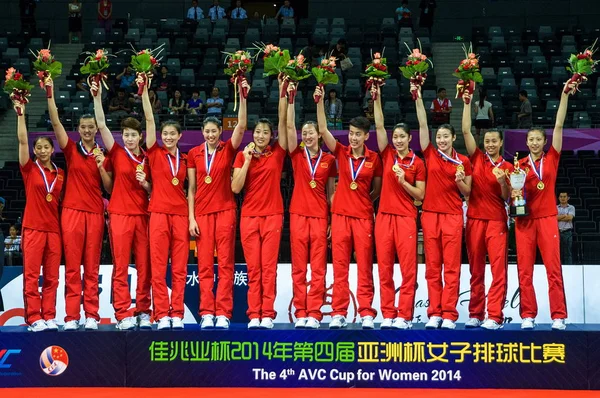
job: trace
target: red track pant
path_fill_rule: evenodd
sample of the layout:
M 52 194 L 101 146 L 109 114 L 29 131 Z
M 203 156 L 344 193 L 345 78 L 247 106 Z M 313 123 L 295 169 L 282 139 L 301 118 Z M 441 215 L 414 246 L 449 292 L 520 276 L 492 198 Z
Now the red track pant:
M 340 315 L 346 317 L 350 300 L 349 279 L 349 266 L 353 247 L 356 256 L 358 276 L 357 287 L 358 311 L 361 317 L 368 316 L 376 316 L 377 312 L 372 306 L 374 293 L 373 270 L 373 219 L 362 219 L 332 214 L 332 241 L 334 284 L 331 316 Z
M 56 315 L 56 299 L 59 280 L 59 268 L 62 250 L 61 245 L 61 238 L 58 233 L 48 232 L 24 228 L 22 236 L 22 246 L 24 265 L 23 291 L 24 295 L 25 317 L 26 323 L 30 325 L 41 319 L 48 320 L 54 319 Z M 41 297 L 39 291 L 40 265 L 43 270 L 43 281 Z
M 65 258 L 65 272 L 66 286 L 65 291 L 66 311 L 65 322 L 73 320 L 80 320 L 82 286 L 81 279 L 81 264 L 83 263 L 84 272 L 83 279 L 83 306 L 85 317 L 100 320 L 99 313 L 99 267 L 104 229 L 104 215 L 76 210 L 68 208 L 63 208 L 61 219 L 61 225 Z
M 113 257 L 112 290 L 113 305 L 117 321 L 142 313 L 150 314 L 151 298 L 150 292 L 151 284 L 148 233 L 148 216 L 142 215 L 130 215 L 110 214 L 110 234 Z M 128 272 L 132 251 L 134 255 L 137 274 L 136 305 L 135 312 L 131 305 L 131 298 L 128 280 Z
M 184 293 L 187 275 L 187 263 L 189 251 L 189 224 L 187 216 L 175 215 L 160 213 L 150 213 L 149 234 L 151 265 L 151 281 L 154 306 L 154 319 L 159 320 L 166 316 L 184 318 Z M 171 260 L 171 270 L 172 290 L 170 299 L 166 280 L 167 264 L 170 256 Z
M 235 259 L 234 255 L 236 226 L 236 211 L 232 209 L 195 217 L 200 234 L 197 238 L 198 266 L 200 297 L 199 310 L 200 316 L 207 315 L 225 316 L 231 320 L 233 308 L 233 283 Z M 216 298 L 213 292 L 214 286 L 214 252 L 216 246 L 218 261 L 218 280 Z
M 327 229 L 328 223 L 326 218 L 307 217 L 297 214 L 290 214 L 290 233 L 292 262 L 293 300 L 296 318 L 304 318 L 310 316 L 320 321 L 322 317 L 321 308 L 324 304 L 325 294 L 325 280 L 327 261 Z M 310 287 L 307 294 L 308 284 L 306 278 L 308 262 L 310 260 L 311 274 Z
M 276 318 L 276 313 L 274 306 L 276 294 L 277 265 L 283 219 L 282 214 L 277 215 L 250 217 L 241 217 L 240 228 L 243 251 L 247 263 L 248 283 L 248 306 L 247 315 L 249 319 L 260 318 Z
M 428 317 L 437 316 L 455 321 L 459 318 L 456 308 L 459 294 L 459 289 L 461 262 L 461 250 L 463 227 L 463 215 L 428 212 L 423 212 L 421 219 L 424 237 L 424 243 L 426 267 L 426 276 L 429 300 Z
M 417 231 L 415 218 L 383 213 L 377 215 L 375 226 L 375 235 L 380 285 L 381 307 L 383 317 L 392 319 L 399 317 L 412 322 L 416 289 L 417 267 Z M 396 253 L 398 257 L 402 278 L 398 307 L 395 303 L 395 289 L 393 277 L 395 258 Z
M 466 242 L 471 274 L 470 287 L 469 317 L 485 320 L 485 276 L 486 254 L 488 255 L 492 274 L 492 281 L 487 298 L 487 308 L 488 318 L 499 323 L 503 323 L 503 307 L 505 302 L 507 290 L 507 222 L 500 221 L 473 219 L 468 219 L 466 229 Z
M 535 292 L 533 284 L 533 273 L 536 254 L 536 247 L 539 247 L 546 270 L 549 288 L 549 302 L 552 319 L 563 319 L 567 317 L 566 301 L 565 297 L 562 270 L 560 259 L 560 237 L 558 227 L 558 222 L 555 216 L 527 220 L 516 219 L 516 235 L 518 268 L 520 295 L 520 318 L 536 318 L 538 310 Z

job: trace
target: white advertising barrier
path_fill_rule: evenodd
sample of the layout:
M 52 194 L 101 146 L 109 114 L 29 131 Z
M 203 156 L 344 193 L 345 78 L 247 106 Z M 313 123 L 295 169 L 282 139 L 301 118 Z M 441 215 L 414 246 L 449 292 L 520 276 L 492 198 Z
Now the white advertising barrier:
M 600 265 L 563 265 L 563 272 L 567 302 L 569 323 L 600 323 L 600 290 L 597 286 L 597 282 L 600 278 Z M 22 274 L 6 284 L 1 290 L 5 311 L 0 313 L 0 325 L 20 325 L 24 323 L 22 316 L 10 316 L 11 313 L 22 313 L 23 305 L 23 279 Z M 291 264 L 280 264 L 278 269 L 277 286 L 277 298 L 275 304 L 277 315 L 276 322 L 281 323 L 293 322 L 292 289 Z M 537 323 L 547 323 L 551 321 L 549 308 L 548 287 L 544 265 L 536 265 L 534 273 L 534 286 L 536 290 L 538 309 Z M 508 322 L 520 322 L 517 265 L 508 265 L 508 290 L 504 310 Z M 101 265 L 100 270 L 100 316 L 106 321 L 116 322 L 112 305 L 110 304 L 112 265 Z M 418 286 L 415 301 L 415 323 L 427 322 L 427 289 L 424 264 L 419 264 L 417 279 Z M 457 308 L 459 313 L 459 322 L 465 322 L 468 318 L 470 266 L 464 264 L 461 271 L 460 292 Z M 358 320 L 356 296 L 357 270 L 356 264 L 351 264 L 349 276 L 351 296 L 348 321 Z M 322 308 L 325 315 L 323 322 L 329 322 L 329 318 L 333 280 L 333 268 L 329 263 L 326 281 L 327 289 L 326 305 Z M 57 318 L 60 322 L 64 317 L 64 267 L 61 267 L 57 299 Z M 192 313 L 196 311 L 197 303 L 186 303 L 184 322 L 195 323 L 194 317 Z M 374 270 L 374 279 L 375 287 L 373 307 L 379 311 L 379 280 L 376 264 Z M 135 298 L 136 280 L 136 269 L 129 267 L 129 273 L 132 283 L 130 287 L 132 298 Z M 401 277 L 397 264 L 394 274 L 395 285 L 400 287 Z M 486 275 L 486 292 L 491 282 L 491 274 L 487 266 Z M 193 276 L 188 274 L 188 284 L 193 282 Z M 376 321 L 383 320 L 379 312 Z

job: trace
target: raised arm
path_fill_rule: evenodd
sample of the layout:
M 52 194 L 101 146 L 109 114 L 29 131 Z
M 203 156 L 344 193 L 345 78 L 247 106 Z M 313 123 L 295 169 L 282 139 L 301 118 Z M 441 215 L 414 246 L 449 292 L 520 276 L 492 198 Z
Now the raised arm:
M 245 132 L 247 128 L 247 100 L 243 96 L 241 90 L 239 90 L 239 98 L 238 119 L 237 123 L 232 135 L 231 141 L 233 148 L 237 150 L 241 144 Z M 249 88 L 248 83 L 244 82 L 243 84 Z
M 235 194 L 239 194 L 242 190 L 245 184 L 246 177 L 251 163 L 252 156 L 252 149 L 246 147 L 243 151 L 245 162 L 241 168 L 234 168 L 231 186 L 232 190 Z
M 20 107 L 22 112 L 20 116 L 17 117 L 17 123 L 18 125 L 17 130 L 17 134 L 19 146 L 19 150 L 18 152 L 19 158 L 19 162 L 21 166 L 25 166 L 30 159 L 29 154 L 29 148 L 26 122 L 25 109 L 25 105 L 17 105 L 14 107 Z
M 287 150 L 287 107 L 295 105 L 288 105 L 288 102 L 286 96 L 281 96 L 280 94 L 278 109 L 278 142 L 281 147 L 285 150 Z M 283 81 L 279 80 L 279 90 L 281 95 L 282 87 L 282 82 Z
M 289 154 L 290 153 L 294 152 L 298 145 L 297 130 L 295 122 L 295 106 L 287 106 L 287 129 L 286 127 L 287 134 L 287 142 Z
M 110 153 L 115 143 L 114 137 L 113 137 L 111 132 L 108 128 L 106 124 L 105 116 L 102 103 L 102 85 L 100 84 L 92 83 L 92 90 L 97 90 L 97 94 L 94 98 L 94 111 L 97 125 L 101 135 L 104 144 L 106 148 Z
M 378 86 L 377 89 L 377 98 L 374 102 L 374 115 L 378 146 L 380 152 L 383 152 L 388 145 L 387 133 L 385 129 L 384 122 L 384 117 L 382 109 L 381 90 Z
M 321 97 L 320 101 L 317 104 L 317 119 L 318 127 L 319 131 L 322 135 L 324 142 L 331 152 L 335 151 L 336 143 L 335 137 L 331 133 L 328 129 L 326 115 L 325 116 L 324 98 L 324 93 L 321 89 L 317 87 L 315 91 L 314 95 L 320 95 Z
M 148 149 L 154 146 L 156 142 L 156 128 L 152 106 L 149 99 L 148 90 L 148 85 L 144 85 L 144 89 L 142 95 L 142 102 L 145 120 L 146 122 L 146 145 Z M 140 80 L 139 76 L 136 80 Z
M 563 89 L 561 92 L 561 97 L 556 117 L 555 127 L 554 128 L 552 140 L 552 145 L 556 151 L 560 153 L 562 149 L 563 137 L 563 129 L 564 121 L 566 116 L 569 96 L 571 94 L 565 94 Z
M 465 91 L 463 98 L 464 105 L 463 107 L 462 126 L 462 130 L 466 148 L 469 155 L 473 155 L 477 148 L 477 144 L 472 134 L 471 129 L 471 123 L 472 125 L 471 116 L 471 108 L 466 102 L 467 99 L 472 99 L 472 95 Z
M 52 97 L 47 99 L 49 114 L 51 123 L 60 148 L 63 149 L 66 147 L 69 138 L 64 127 L 60 121 L 57 107 L 55 101 L 53 80 L 51 78 L 47 78 L 46 86 L 52 86 Z
M 427 122 L 427 115 L 422 98 L 420 96 L 415 102 L 417 116 L 419 124 L 419 132 L 421 151 L 423 151 L 427 148 L 430 143 L 430 135 L 429 128 Z

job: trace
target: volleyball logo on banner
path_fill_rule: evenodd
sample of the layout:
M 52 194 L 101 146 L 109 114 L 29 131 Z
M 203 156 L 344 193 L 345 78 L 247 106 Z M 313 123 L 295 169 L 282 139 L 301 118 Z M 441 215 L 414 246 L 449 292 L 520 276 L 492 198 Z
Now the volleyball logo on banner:
M 68 366 L 69 362 L 69 358 L 67 353 L 62 347 L 58 346 L 49 346 L 41 353 L 40 358 L 40 366 L 43 372 L 50 376 L 58 376 L 64 373 Z

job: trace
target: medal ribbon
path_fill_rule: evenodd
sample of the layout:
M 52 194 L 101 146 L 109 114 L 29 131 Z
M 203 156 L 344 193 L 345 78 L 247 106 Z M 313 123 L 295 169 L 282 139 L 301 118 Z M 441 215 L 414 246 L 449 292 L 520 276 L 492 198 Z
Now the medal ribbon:
M 36 159 L 35 163 L 40 171 L 41 174 L 48 194 L 52 193 L 58 179 L 58 168 L 52 161 L 52 164 L 54 167 L 56 171 L 56 176 L 54 180 L 50 186 L 49 184 L 46 175 L 42 167 Z
M 132 154 L 128 148 L 124 146 L 124 148 L 126 152 L 130 159 L 132 159 L 135 163 L 140 164 L 144 164 L 145 160 L 145 155 L 146 155 L 144 151 L 140 148 L 142 155 L 144 155 L 143 159 L 141 161 L 137 160 L 136 156 L 133 153 Z
M 395 161 L 394 165 L 399 165 L 402 167 L 409 169 L 413 164 L 415 160 L 415 154 L 413 153 L 410 163 L 408 165 L 401 163 L 398 162 L 399 156 L 396 153 Z
M 449 161 L 457 165 L 462 165 L 463 162 L 458 158 L 458 156 L 457 152 L 453 149 L 453 157 L 450 157 L 440 150 L 438 148 L 438 153 L 447 161 Z
M 82 142 L 82 140 L 81 139 L 78 143 L 79 146 L 82 152 L 87 156 L 93 156 L 93 150 L 89 152 L 85 149 L 85 147 Z M 93 149 L 99 148 L 99 146 L 96 141 L 95 144 L 95 148 Z
M 366 157 L 364 157 L 356 171 L 354 169 L 354 165 L 353 160 L 350 156 L 349 160 L 351 173 L 352 177 L 352 181 L 354 182 L 360 173 L 361 170 L 364 165 L 365 161 L 366 161 Z
M 213 161 L 217 150 L 216 148 L 212 155 L 209 155 L 209 148 L 207 143 L 205 141 L 205 160 L 206 172 L 207 176 L 210 176 L 210 172 L 212 168 Z
M 532 166 L 532 169 L 539 181 L 542 181 L 543 175 L 543 168 L 544 156 L 543 154 L 540 160 L 540 162 L 539 171 L 530 153 L 528 156 L 529 157 L 529 161 Z
M 504 162 L 503 158 L 501 157 L 500 156 L 500 161 L 498 163 L 494 162 L 490 155 L 487 152 L 485 153 L 491 164 L 496 168 L 500 167 Z
M 323 153 L 321 149 L 319 149 L 319 155 L 313 168 L 311 157 L 310 153 L 306 147 L 303 149 L 305 150 L 308 164 L 312 180 L 314 181 L 317 168 L 320 163 L 322 157 L 322 153 Z
M 176 157 L 176 164 L 175 169 L 170 158 L 170 154 L 168 153 L 166 154 L 172 174 L 174 178 L 178 178 L 177 177 L 180 166 L 180 155 L 179 148 L 177 148 Z

